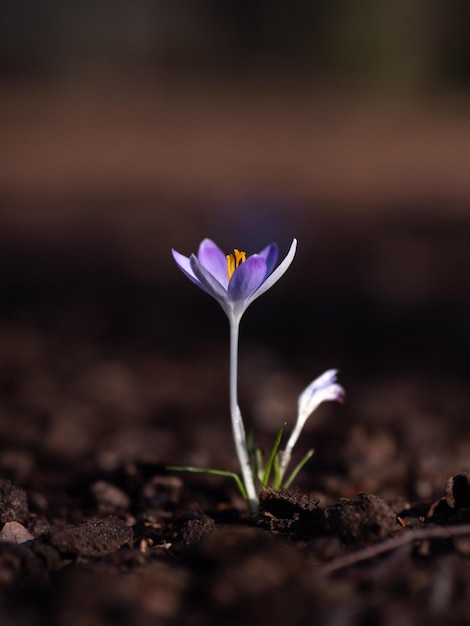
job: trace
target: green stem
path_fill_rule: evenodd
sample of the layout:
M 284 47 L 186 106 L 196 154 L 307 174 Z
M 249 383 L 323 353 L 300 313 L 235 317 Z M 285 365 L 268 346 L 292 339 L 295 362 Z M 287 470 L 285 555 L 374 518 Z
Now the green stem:
M 239 319 L 230 319 L 230 409 L 233 435 L 244 484 L 246 490 L 248 503 L 250 510 L 253 514 L 257 514 L 259 507 L 259 501 L 255 485 L 248 452 L 245 430 L 240 410 L 238 404 L 237 378 L 238 376 L 238 348 L 239 326 Z

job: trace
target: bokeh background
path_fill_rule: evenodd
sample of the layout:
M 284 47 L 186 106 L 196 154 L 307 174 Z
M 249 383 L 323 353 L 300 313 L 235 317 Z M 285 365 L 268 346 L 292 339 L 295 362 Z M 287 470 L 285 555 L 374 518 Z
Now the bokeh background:
M 192 405 L 208 411 L 218 393 L 217 411 L 225 411 L 226 322 L 216 304 L 185 280 L 171 260 L 170 247 L 189 255 L 207 235 L 228 251 L 235 246 L 253 252 L 275 239 L 284 254 L 293 236 L 299 239 L 299 253 L 287 276 L 248 311 L 242 328 L 242 393 L 250 418 L 271 432 L 292 408 L 299 387 L 328 367 L 339 366 L 351 410 L 391 424 L 406 412 L 419 385 L 421 411 L 442 425 L 454 415 L 461 459 L 469 456 L 470 436 L 463 414 L 468 406 L 470 283 L 468 279 L 470 223 L 470 4 L 464 0 L 299 1 L 229 0 L 97 0 L 80 2 L 19 0 L 3 6 L 0 29 L 0 307 L 3 349 L 2 382 L 5 398 L 15 393 L 24 415 L 40 404 L 31 433 L 8 434 L 6 446 L 20 447 L 39 433 L 52 451 L 86 452 L 83 425 L 101 419 L 103 450 L 118 430 L 117 414 L 168 427 L 178 406 L 190 420 Z M 73 404 L 59 402 L 52 391 L 77 375 L 86 379 Z M 144 446 L 141 438 L 131 448 L 129 429 L 118 443 L 134 454 Z M 202 437 L 183 439 L 188 451 L 211 445 Z M 157 433 L 144 444 L 170 452 Z M 48 367 L 54 367 L 54 386 L 40 377 Z M 5 401 L 3 420 L 11 419 L 11 406 Z M 436 445 L 442 433 L 437 429 L 429 446 Z M 143 384 L 151 401 L 142 404 Z M 179 462 L 209 460 L 192 456 Z M 152 366 L 137 365 L 139 356 Z

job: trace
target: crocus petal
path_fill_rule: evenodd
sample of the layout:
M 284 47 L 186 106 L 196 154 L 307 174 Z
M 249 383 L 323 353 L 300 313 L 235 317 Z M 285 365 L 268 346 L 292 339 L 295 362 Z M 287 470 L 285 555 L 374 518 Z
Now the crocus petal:
M 293 240 L 288 253 L 280 264 L 266 279 L 261 285 L 250 297 L 246 305 L 247 306 L 257 298 L 273 286 L 282 276 L 287 270 L 292 262 L 295 255 L 298 240 L 294 239 Z
M 342 386 L 336 383 L 319 390 L 313 395 L 308 405 L 305 406 L 302 415 L 305 415 L 306 420 L 322 402 L 329 401 L 342 401 L 345 395 L 345 392 Z
M 336 369 L 329 369 L 309 384 L 298 398 L 298 404 L 299 412 L 304 412 L 307 406 L 310 402 L 313 396 L 320 390 L 331 385 L 336 382 L 338 370 Z
M 207 290 L 201 283 L 195 275 L 191 267 L 189 258 L 172 249 L 172 254 L 175 261 L 178 266 L 185 275 L 194 283 L 198 286 L 206 291 Z
M 278 252 L 278 247 L 276 243 L 272 243 L 262 250 L 258 255 L 261 256 L 266 260 L 266 267 L 267 265 L 266 273 L 267 277 L 272 271 L 277 261 L 279 250 Z
M 191 268 L 196 278 L 207 292 L 221 303 L 226 311 L 226 306 L 223 305 L 228 303 L 228 296 L 227 292 L 213 275 L 203 266 L 202 266 L 197 257 L 193 254 L 189 259 Z
M 299 397 L 298 402 L 298 421 L 303 424 L 313 412 L 322 402 L 335 400 L 339 401 L 344 398 L 345 392 L 342 386 L 336 383 L 337 370 L 329 370 L 323 374 L 312 382 L 302 393 Z
M 200 264 L 227 290 L 228 282 L 227 261 L 226 256 L 218 246 L 211 239 L 204 239 L 200 244 L 197 257 Z
M 261 285 L 266 275 L 266 262 L 264 258 L 256 254 L 249 257 L 244 263 L 240 264 L 233 274 L 229 283 L 228 292 L 230 300 L 234 303 L 239 301 L 245 310 L 246 306 L 244 304 L 255 290 Z

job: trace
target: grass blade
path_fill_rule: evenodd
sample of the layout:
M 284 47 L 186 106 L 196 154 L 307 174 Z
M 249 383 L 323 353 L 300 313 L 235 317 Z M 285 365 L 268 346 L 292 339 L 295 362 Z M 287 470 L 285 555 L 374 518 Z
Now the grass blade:
M 182 471 L 196 473 L 202 473 L 216 475 L 225 477 L 229 477 L 234 479 L 241 494 L 244 499 L 248 500 L 247 492 L 238 474 L 228 471 L 224 470 L 212 469 L 208 469 L 190 466 L 168 466 L 164 469 L 171 471 Z
M 297 465 L 295 467 L 289 477 L 283 485 L 282 488 L 285 489 L 289 488 L 289 487 L 297 476 L 300 471 L 308 461 L 312 457 L 314 453 L 314 449 L 310 449 Z
M 276 457 L 282 437 L 283 431 L 286 425 L 285 422 L 279 430 L 277 434 L 272 448 L 266 465 L 262 482 L 262 486 L 265 487 L 268 485 L 270 475 L 274 460 Z

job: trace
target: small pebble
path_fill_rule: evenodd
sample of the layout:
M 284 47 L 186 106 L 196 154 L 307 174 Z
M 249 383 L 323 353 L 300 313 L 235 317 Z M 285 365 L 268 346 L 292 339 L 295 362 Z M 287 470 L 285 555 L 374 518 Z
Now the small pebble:
M 21 524 L 12 520 L 11 522 L 6 522 L 0 532 L 0 541 L 8 543 L 23 544 L 34 540 L 34 538 L 25 527 Z
M 127 510 L 130 505 L 130 499 L 124 491 L 114 485 L 104 481 L 98 481 L 92 485 L 91 490 L 99 508 L 100 512 L 113 512 L 119 510 Z

